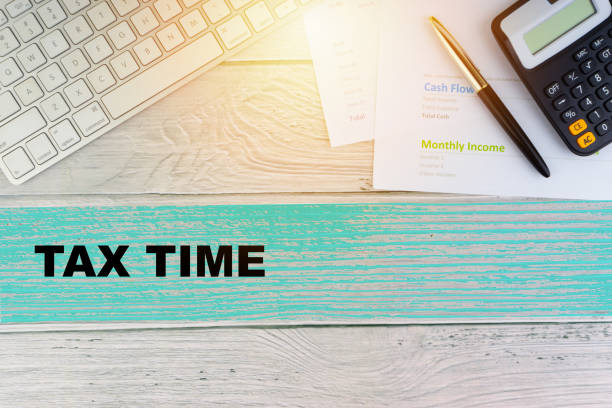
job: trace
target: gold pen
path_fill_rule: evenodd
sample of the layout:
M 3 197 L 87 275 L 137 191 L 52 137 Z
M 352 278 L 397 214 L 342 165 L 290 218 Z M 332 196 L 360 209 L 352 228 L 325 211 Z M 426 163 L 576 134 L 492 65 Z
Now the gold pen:
M 442 24 L 434 17 L 430 17 L 430 21 L 436 33 L 447 50 L 481 99 L 506 132 L 525 156 L 538 171 L 545 177 L 550 177 L 550 171 L 544 160 L 539 153 L 521 127 L 483 76 L 458 42 Z

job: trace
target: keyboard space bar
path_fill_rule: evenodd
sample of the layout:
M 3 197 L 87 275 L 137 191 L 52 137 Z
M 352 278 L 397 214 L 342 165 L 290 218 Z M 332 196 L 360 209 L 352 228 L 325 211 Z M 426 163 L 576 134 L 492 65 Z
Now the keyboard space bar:
M 102 97 L 102 101 L 113 118 L 118 118 L 188 75 L 212 61 L 224 52 L 213 35 L 208 33 L 164 60 L 123 84 L 109 93 Z

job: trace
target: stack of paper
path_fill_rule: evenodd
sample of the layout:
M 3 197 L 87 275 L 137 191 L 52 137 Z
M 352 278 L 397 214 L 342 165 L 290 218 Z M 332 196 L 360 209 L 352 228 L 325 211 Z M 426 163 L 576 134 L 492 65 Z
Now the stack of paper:
M 359 60 L 360 70 L 378 69 L 375 129 L 374 185 L 378 189 L 565 198 L 612 199 L 612 189 L 607 187 L 605 176 L 612 171 L 612 149 L 605 149 L 600 154 L 586 158 L 576 156 L 568 150 L 530 96 L 496 43 L 490 28 L 493 18 L 512 4 L 512 0 L 428 0 L 379 0 L 378 5 L 380 31 L 378 60 Z M 489 113 L 442 46 L 429 24 L 428 16 L 437 17 L 457 38 L 525 130 L 550 167 L 553 176 L 546 180 L 532 167 Z M 327 106 L 327 118 L 342 118 Z
M 305 23 L 329 134 L 332 146 L 339 146 L 373 139 L 374 135 L 377 78 L 378 42 L 378 0 L 329 0 L 305 15 Z

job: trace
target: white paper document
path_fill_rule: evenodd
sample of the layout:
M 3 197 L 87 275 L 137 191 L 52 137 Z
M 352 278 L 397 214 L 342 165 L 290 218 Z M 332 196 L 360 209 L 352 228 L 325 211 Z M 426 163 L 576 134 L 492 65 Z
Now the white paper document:
M 325 116 L 332 146 L 339 146 L 373 139 L 375 118 L 378 53 L 378 27 L 377 22 L 378 0 L 328 0 L 305 15 L 305 24 Z
M 380 53 L 374 175 L 374 184 L 377 189 L 582 199 L 612 199 L 612 147 L 603 150 L 600 154 L 584 158 L 571 153 L 540 110 L 514 71 L 497 44 L 490 28 L 493 18 L 513 3 L 509 0 L 381 0 Z M 437 17 L 458 40 L 516 118 L 546 161 L 553 175 L 549 180 L 542 177 L 520 152 L 473 91 L 434 33 L 428 20 L 429 15 Z

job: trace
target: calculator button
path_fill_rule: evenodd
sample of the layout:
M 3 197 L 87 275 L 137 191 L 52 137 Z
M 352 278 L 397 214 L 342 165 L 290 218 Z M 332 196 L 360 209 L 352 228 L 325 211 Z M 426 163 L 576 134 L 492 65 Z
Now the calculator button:
M 555 82 L 546 87 L 545 91 L 546 95 L 550 98 L 553 98 L 558 96 L 561 90 L 561 86 L 559 82 Z
M 564 83 L 568 86 L 572 86 L 578 83 L 581 79 L 580 75 L 579 74 L 576 70 L 572 70 L 564 75 L 563 79 Z
M 609 84 L 606 84 L 597 90 L 597 94 L 598 98 L 602 100 L 606 99 L 612 95 L 612 91 Z
M 592 132 L 587 132 L 589 133 L 586 133 L 577 140 L 578 144 L 582 149 L 586 149 L 587 148 L 591 145 L 596 142 L 596 138 Z
M 610 75 L 612 75 L 612 63 L 611 63 L 606 66 L 606 72 Z
M 592 123 L 597 123 L 602 120 L 603 120 L 603 113 L 601 109 L 596 109 L 588 115 L 588 120 Z
M 597 50 L 604 46 L 605 44 L 605 39 L 602 35 L 602 37 L 600 37 L 591 42 L 591 46 L 590 44 L 592 50 Z
M 579 105 L 582 110 L 584 111 L 588 111 L 594 108 L 595 106 L 594 96 L 590 95 L 580 101 Z
M 573 123 L 576 119 L 579 116 L 574 108 L 571 108 L 567 110 L 562 114 L 562 120 L 566 123 Z
M 574 54 L 574 60 L 578 62 L 583 60 L 587 58 L 589 54 L 589 52 L 587 48 L 585 47 L 581 49 Z
M 573 136 L 578 136 L 588 128 L 588 126 L 585 120 L 581 119 L 573 123 L 569 126 L 569 130 Z
M 564 109 L 568 108 L 570 101 L 569 99 L 565 94 L 554 101 L 553 105 L 555 110 L 560 111 L 564 110 Z
M 586 92 L 584 84 L 579 84 L 571 90 L 572 95 L 577 99 L 584 97 Z
M 610 100 L 605 103 L 605 108 L 608 112 L 612 112 L 612 100 Z
M 601 72 L 599 71 L 589 77 L 589 83 L 594 87 L 601 85 L 604 81 L 605 79 Z
M 612 50 L 608 47 L 607 47 L 601 51 L 598 55 L 598 60 L 599 58 L 600 62 L 605 63 L 610 61 L 612 57 Z
M 600 136 L 604 136 L 608 134 L 610 130 L 610 125 L 609 121 L 605 121 L 596 127 L 597 134 Z
M 595 68 L 595 63 L 593 59 L 590 59 L 585 62 L 581 64 L 580 68 L 583 74 L 586 74 L 584 75 L 591 73 Z

